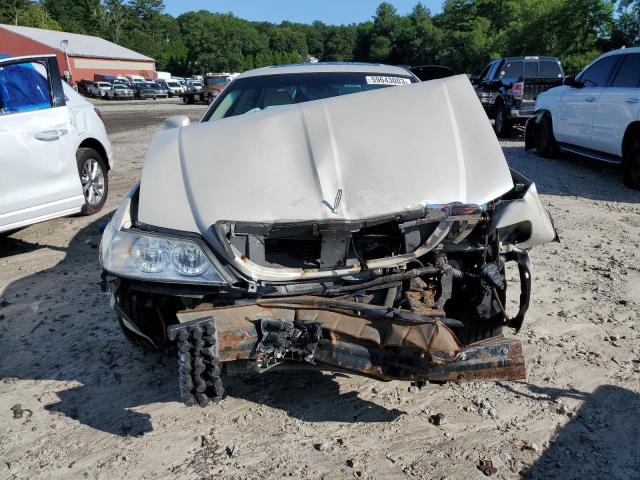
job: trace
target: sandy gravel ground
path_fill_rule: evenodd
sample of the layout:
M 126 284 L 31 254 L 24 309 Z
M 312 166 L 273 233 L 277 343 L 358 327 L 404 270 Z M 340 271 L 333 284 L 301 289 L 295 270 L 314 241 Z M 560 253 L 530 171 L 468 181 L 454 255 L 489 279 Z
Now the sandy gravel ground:
M 563 240 L 537 249 L 531 254 L 535 267 L 533 300 L 525 328 L 520 333 L 528 363 L 527 382 L 474 383 L 410 389 L 405 382 L 380 383 L 356 377 L 325 374 L 272 374 L 254 380 L 227 379 L 229 398 L 208 408 L 186 408 L 178 399 L 175 358 L 139 352 L 122 337 L 105 294 L 100 291 L 97 252 L 101 226 L 139 175 L 146 146 L 164 116 L 186 114 L 197 120 L 204 107 L 149 102 L 101 105 L 114 145 L 117 164 L 111 175 L 110 198 L 103 215 L 87 218 L 64 218 L 33 226 L 0 239 L 0 478 L 159 479 L 163 478 L 278 479 L 397 478 L 464 479 L 485 478 L 476 466 L 480 458 L 490 458 L 498 469 L 493 478 L 606 479 L 640 479 L 640 195 L 623 187 L 619 170 L 571 158 L 544 160 L 525 152 L 521 140 L 502 142 L 510 165 L 535 180 Z M 429 423 L 430 414 L 444 413 L 446 422 L 438 426 Z

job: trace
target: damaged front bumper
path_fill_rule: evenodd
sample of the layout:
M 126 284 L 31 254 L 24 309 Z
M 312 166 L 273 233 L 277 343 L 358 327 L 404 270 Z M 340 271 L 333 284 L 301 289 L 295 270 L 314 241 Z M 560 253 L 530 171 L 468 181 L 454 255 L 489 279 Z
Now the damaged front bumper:
M 383 381 L 399 380 L 421 382 L 427 381 L 436 382 L 475 380 L 516 380 L 525 378 L 525 367 L 522 346 L 518 340 L 496 337 L 462 347 L 453 331 L 441 319 L 425 318 L 412 321 L 381 316 L 358 315 L 341 309 L 319 309 L 314 307 L 289 304 L 287 298 L 247 305 L 183 311 L 177 314 L 180 323 L 169 327 L 169 338 L 178 340 L 181 394 L 187 404 L 206 404 L 209 400 L 220 398 L 224 392 L 219 373 L 225 364 L 229 374 L 260 373 L 272 370 L 293 369 L 315 369 L 356 374 Z

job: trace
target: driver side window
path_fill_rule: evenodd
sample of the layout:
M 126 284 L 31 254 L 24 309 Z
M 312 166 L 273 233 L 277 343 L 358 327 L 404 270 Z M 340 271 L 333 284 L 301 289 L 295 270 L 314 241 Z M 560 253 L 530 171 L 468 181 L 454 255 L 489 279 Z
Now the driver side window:
M 578 79 L 586 88 L 604 87 L 608 85 L 613 70 L 618 60 L 618 56 L 609 56 L 599 60 L 581 74 Z

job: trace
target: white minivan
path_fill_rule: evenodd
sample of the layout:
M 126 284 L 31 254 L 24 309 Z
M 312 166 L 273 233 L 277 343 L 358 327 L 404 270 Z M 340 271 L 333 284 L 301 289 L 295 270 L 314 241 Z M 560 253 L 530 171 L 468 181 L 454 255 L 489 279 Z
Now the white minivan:
M 95 214 L 104 206 L 108 192 L 108 173 L 112 166 L 112 149 L 104 125 L 95 108 L 61 80 L 55 54 L 23 57 L 0 57 L 0 172 L 0 233 L 54 218 L 78 213 Z

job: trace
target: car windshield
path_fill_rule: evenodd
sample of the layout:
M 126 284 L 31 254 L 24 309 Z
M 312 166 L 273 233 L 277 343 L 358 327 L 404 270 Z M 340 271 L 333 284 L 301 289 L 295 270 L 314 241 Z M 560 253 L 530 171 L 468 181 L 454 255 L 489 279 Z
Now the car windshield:
M 329 72 L 323 73 L 281 74 L 265 76 L 249 77 L 237 80 L 230 84 L 219 97 L 203 120 L 206 121 L 215 120 L 282 106 L 372 90 L 385 87 L 413 83 L 418 81 L 410 75 L 390 75 L 372 74 L 361 72 Z
M 223 86 L 228 84 L 232 80 L 228 77 L 212 77 L 207 80 L 207 84 L 210 86 Z
M 180 86 L 178 82 L 166 82 L 166 86 L 167 85 L 171 87 L 178 87 Z

